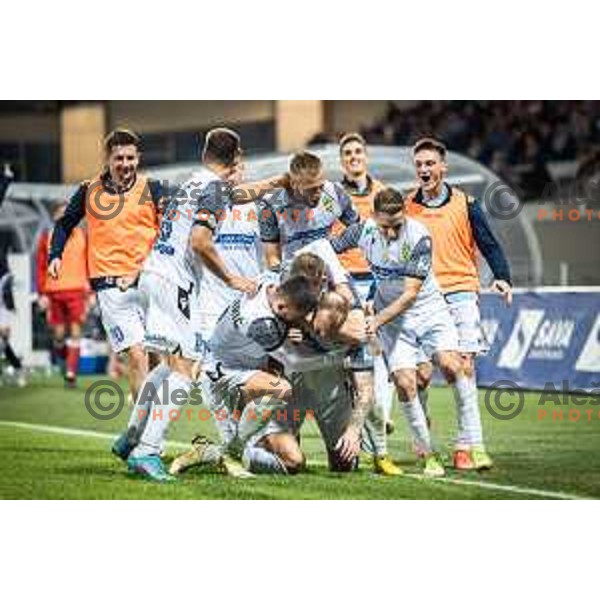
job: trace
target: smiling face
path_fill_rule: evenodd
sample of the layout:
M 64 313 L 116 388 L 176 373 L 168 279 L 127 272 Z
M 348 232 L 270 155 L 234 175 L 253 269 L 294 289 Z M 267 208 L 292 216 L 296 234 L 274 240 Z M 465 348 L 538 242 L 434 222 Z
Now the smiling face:
M 112 147 L 108 155 L 107 163 L 112 180 L 121 187 L 125 187 L 131 183 L 135 178 L 140 159 L 140 153 L 134 144 L 129 145 L 117 145 Z
M 424 149 L 417 152 L 414 157 L 414 162 L 417 180 L 419 185 L 425 194 L 431 197 L 439 195 L 442 191 L 443 181 L 447 171 L 447 164 L 438 151 L 431 149 Z
M 356 140 L 352 140 L 342 145 L 340 152 L 341 165 L 344 172 L 349 179 L 357 179 L 365 175 L 366 175 L 368 166 L 366 149 L 363 144 Z

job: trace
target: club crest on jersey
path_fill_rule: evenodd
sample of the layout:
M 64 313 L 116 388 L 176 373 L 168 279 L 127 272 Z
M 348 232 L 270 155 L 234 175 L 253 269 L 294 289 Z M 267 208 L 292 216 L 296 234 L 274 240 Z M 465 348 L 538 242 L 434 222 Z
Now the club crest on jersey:
M 412 252 L 409 244 L 408 243 L 404 243 L 401 248 L 400 254 L 403 262 L 408 262 L 410 259 Z
M 321 203 L 324 209 L 329 212 L 334 213 L 336 208 L 334 200 L 330 196 L 326 194 L 322 194 L 321 199 Z

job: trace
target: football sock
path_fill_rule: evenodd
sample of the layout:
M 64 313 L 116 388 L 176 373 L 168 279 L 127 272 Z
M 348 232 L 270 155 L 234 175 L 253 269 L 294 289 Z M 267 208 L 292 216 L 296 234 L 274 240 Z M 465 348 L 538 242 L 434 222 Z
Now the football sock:
M 382 355 L 381 354 L 374 357 L 375 400 L 375 404 L 381 406 L 383 414 L 383 418 L 386 422 L 391 420 L 391 413 L 393 401 L 393 387 L 389 380 L 388 370 Z
M 421 388 L 417 387 L 417 393 L 419 401 L 422 407 L 422 409 L 428 422 L 430 418 L 429 414 L 428 399 L 428 392 L 429 392 L 428 388 Z
M 193 383 L 191 379 L 177 372 L 171 372 L 157 391 L 158 402 L 152 407 L 147 417 L 146 423 L 138 444 L 130 455 L 134 457 L 160 454 L 170 422 L 178 419 L 183 403 L 178 397 L 175 403 L 176 396 L 180 396 L 183 390 L 187 396 L 191 390 Z
M 76 377 L 78 370 L 79 361 L 80 355 L 80 344 L 79 340 L 72 340 L 72 339 L 67 342 L 66 363 L 66 375 L 69 377 Z
M 374 404 L 367 415 L 364 425 L 361 446 L 362 450 L 377 457 L 385 456 L 387 452 L 386 436 L 385 429 L 385 421 L 383 417 L 383 412 L 382 407 Z
M 153 408 L 160 406 L 157 403 L 157 394 L 162 385 L 162 383 L 170 374 L 170 369 L 166 364 L 161 362 L 147 375 L 141 387 L 136 404 L 134 406 L 128 424 L 128 428 L 130 439 L 130 443 L 137 443 L 149 416 Z
M 432 452 L 431 439 L 424 412 L 417 396 L 415 396 L 412 400 L 400 403 L 413 438 L 421 450 L 427 454 Z
M 457 449 L 467 449 L 472 446 L 483 447 L 483 441 L 481 421 L 478 400 L 478 393 L 475 376 L 470 377 L 460 376 L 456 378 L 455 389 L 455 397 L 457 405 L 458 427 L 458 434 L 456 442 Z

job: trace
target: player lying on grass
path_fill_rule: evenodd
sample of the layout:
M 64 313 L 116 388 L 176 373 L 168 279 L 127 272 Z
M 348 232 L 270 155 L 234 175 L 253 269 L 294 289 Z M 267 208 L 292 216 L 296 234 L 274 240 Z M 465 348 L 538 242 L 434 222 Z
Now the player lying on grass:
M 502 294 L 508 305 L 512 298 L 510 269 L 502 248 L 489 227 L 480 203 L 456 187 L 447 185 L 444 180 L 448 170 L 445 145 L 432 138 L 424 138 L 416 143 L 413 150 L 414 166 L 419 187 L 406 198 L 407 214 L 427 227 L 431 235 L 433 250 L 433 271 L 458 330 L 460 351 L 465 375 L 465 393 L 457 398 L 458 432 L 453 459 L 454 467 L 463 470 L 491 468 L 492 460 L 485 450 L 479 408 L 475 369 L 475 356 L 486 349 L 482 337 L 478 293 L 480 288 L 477 255 L 478 249 L 487 261 L 495 279 L 491 288 Z M 432 374 L 432 367 L 426 356 L 420 353 L 418 369 L 419 395 L 424 401 Z
M 443 476 L 444 468 L 432 449 L 431 438 L 425 415 L 417 395 L 416 376 L 417 354 L 420 347 L 435 361 L 449 384 L 453 385 L 461 399 L 469 393 L 469 386 L 461 367 L 456 327 L 440 291 L 432 271 L 431 237 L 423 225 L 405 215 L 404 201 L 399 191 L 389 188 L 378 193 L 374 199 L 374 218 L 350 227 L 332 243 L 335 250 L 340 252 L 352 247 L 361 248 L 374 276 L 376 288 L 374 302 L 375 315 L 370 321 L 367 328 L 369 335 L 377 335 L 381 343 L 384 355 L 411 433 L 425 453 L 424 474 L 428 476 Z

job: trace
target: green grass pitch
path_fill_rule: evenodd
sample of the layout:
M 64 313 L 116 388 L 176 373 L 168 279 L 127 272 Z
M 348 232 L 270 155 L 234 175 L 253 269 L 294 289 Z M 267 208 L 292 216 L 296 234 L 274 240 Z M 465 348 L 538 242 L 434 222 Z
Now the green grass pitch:
M 95 379 L 82 377 L 77 390 L 65 390 L 58 378 L 37 378 L 27 388 L 17 389 L 5 386 L 0 389 L 0 498 L 25 499 L 203 499 L 461 499 L 600 498 L 600 406 L 581 406 L 581 420 L 574 422 L 568 419 L 568 407 L 546 406 L 550 415 L 553 409 L 563 408 L 564 420 L 538 419 L 538 393 L 527 393 L 524 411 L 513 420 L 503 421 L 492 418 L 483 406 L 484 391 L 480 392 L 481 409 L 489 449 L 496 462 L 494 470 L 481 474 L 460 474 L 449 471 L 447 479 L 433 481 L 420 479 L 404 424 L 396 412 L 396 431 L 389 440 L 390 456 L 405 468 L 406 476 L 385 478 L 373 475 L 366 461 L 362 460 L 359 472 L 348 474 L 330 474 L 325 465 L 326 457 L 315 424 L 308 422 L 302 430 L 302 446 L 308 458 L 308 471 L 293 477 L 259 476 L 251 480 L 236 480 L 216 473 L 191 471 L 172 484 L 160 485 L 127 476 L 125 465 L 110 454 L 111 437 L 123 428 L 127 418 L 126 408 L 115 420 L 97 421 L 84 408 L 84 391 Z M 454 432 L 454 403 L 451 390 L 437 387 L 430 394 L 435 437 L 448 448 Z M 212 424 L 184 419 L 172 425 L 169 440 L 186 444 L 197 431 L 215 436 Z M 180 450 L 170 445 L 167 462 Z M 584 411 L 593 408 L 591 421 Z

